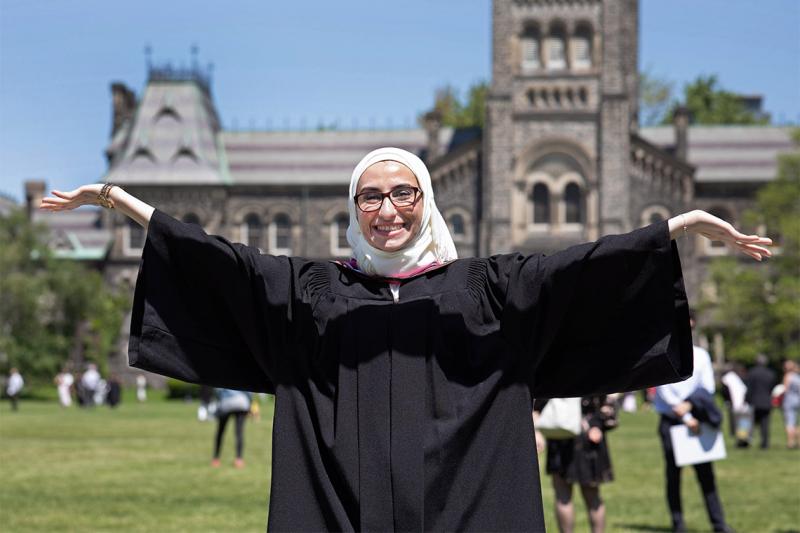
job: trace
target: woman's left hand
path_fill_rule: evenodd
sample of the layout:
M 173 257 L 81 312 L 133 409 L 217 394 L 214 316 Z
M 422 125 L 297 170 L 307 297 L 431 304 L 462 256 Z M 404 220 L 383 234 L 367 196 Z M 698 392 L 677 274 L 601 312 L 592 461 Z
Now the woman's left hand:
M 592 443 L 597 444 L 601 441 L 603 437 L 602 430 L 596 427 L 591 427 L 588 432 L 588 438 Z
M 700 234 L 711 240 L 724 242 L 728 246 L 760 261 L 765 257 L 772 257 L 772 252 L 764 246 L 772 246 L 772 239 L 754 235 L 746 235 L 740 232 L 729 223 L 711 214 L 701 210 L 695 210 L 673 217 L 668 221 L 671 238 L 676 239 L 686 232 Z

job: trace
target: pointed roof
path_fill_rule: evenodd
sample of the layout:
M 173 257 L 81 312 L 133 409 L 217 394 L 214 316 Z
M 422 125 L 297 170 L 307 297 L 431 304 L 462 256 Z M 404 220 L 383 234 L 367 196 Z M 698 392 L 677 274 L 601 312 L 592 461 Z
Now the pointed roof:
M 226 165 L 221 157 L 218 142 L 219 121 L 206 85 L 203 80 L 184 75 L 166 76 L 156 76 L 152 73 L 132 120 L 122 126 L 111 141 L 108 151 L 114 154 L 105 180 L 121 184 L 219 184 L 228 182 Z

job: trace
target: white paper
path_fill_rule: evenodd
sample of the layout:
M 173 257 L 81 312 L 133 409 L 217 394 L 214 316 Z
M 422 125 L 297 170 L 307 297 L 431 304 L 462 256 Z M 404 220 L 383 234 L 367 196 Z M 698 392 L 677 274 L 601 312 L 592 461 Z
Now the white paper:
M 670 427 L 670 432 L 675 462 L 678 467 L 709 462 L 726 458 L 726 452 L 722 432 L 706 424 L 700 424 L 700 434 L 692 434 L 687 425 L 681 424 Z

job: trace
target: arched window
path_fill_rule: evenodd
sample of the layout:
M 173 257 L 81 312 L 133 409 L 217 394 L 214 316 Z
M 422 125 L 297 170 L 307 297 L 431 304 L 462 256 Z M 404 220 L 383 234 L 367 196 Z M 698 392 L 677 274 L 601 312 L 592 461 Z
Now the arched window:
M 450 216 L 449 220 L 449 224 L 452 235 L 454 239 L 463 239 L 466 235 L 466 231 L 464 218 L 460 213 L 455 213 Z
M 271 247 L 273 252 L 284 253 L 288 255 L 291 251 L 291 222 L 289 218 L 286 214 L 281 213 L 275 216 L 272 225 L 272 245 Z
M 258 215 L 251 213 L 246 216 L 244 220 L 242 241 L 249 246 L 258 248 L 262 248 L 263 230 L 262 223 L 260 218 Z
M 587 69 L 592 66 L 592 33 L 589 27 L 583 25 L 578 27 L 574 35 L 571 40 L 572 45 L 573 63 L 573 68 L 577 70 Z
M 199 216 L 194 213 L 190 212 L 188 213 L 187 213 L 182 217 L 182 221 L 186 223 L 192 224 L 201 225 L 200 222 Z
M 146 236 L 144 228 L 131 219 L 127 219 L 127 230 L 126 247 L 128 251 L 133 252 L 140 251 L 144 247 Z
M 350 254 L 349 243 L 347 239 L 347 230 L 349 226 L 349 216 L 345 213 L 340 213 L 335 216 L 331 225 L 331 233 L 330 237 L 331 241 L 331 254 L 334 256 L 345 256 Z
M 548 187 L 542 183 L 537 183 L 534 187 L 531 195 L 533 206 L 533 224 L 550 224 L 550 196 Z
M 537 69 L 541 67 L 541 63 L 540 56 L 541 52 L 540 47 L 540 35 L 538 29 L 534 25 L 526 28 L 521 40 L 521 66 L 523 71 Z
M 666 206 L 655 204 L 657 205 L 651 205 L 642 210 L 640 217 L 642 227 L 643 226 L 660 222 L 666 220 L 670 217 L 670 211 Z
M 582 223 L 583 221 L 582 196 L 580 187 L 574 183 L 569 183 L 564 190 L 565 216 L 565 223 Z
M 558 70 L 567 68 L 565 41 L 565 31 L 561 24 L 551 26 L 550 32 L 547 38 L 546 42 L 547 70 Z

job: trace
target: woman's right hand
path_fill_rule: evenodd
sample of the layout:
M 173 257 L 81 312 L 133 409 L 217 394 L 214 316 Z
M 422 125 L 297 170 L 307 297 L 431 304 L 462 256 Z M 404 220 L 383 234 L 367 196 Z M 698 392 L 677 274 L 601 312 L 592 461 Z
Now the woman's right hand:
M 39 207 L 44 210 L 51 211 L 56 211 L 71 210 L 84 205 L 100 205 L 98 197 L 104 184 L 97 184 L 92 184 L 84 185 L 72 191 L 66 192 L 56 190 L 50 191 L 53 196 L 43 198 Z

